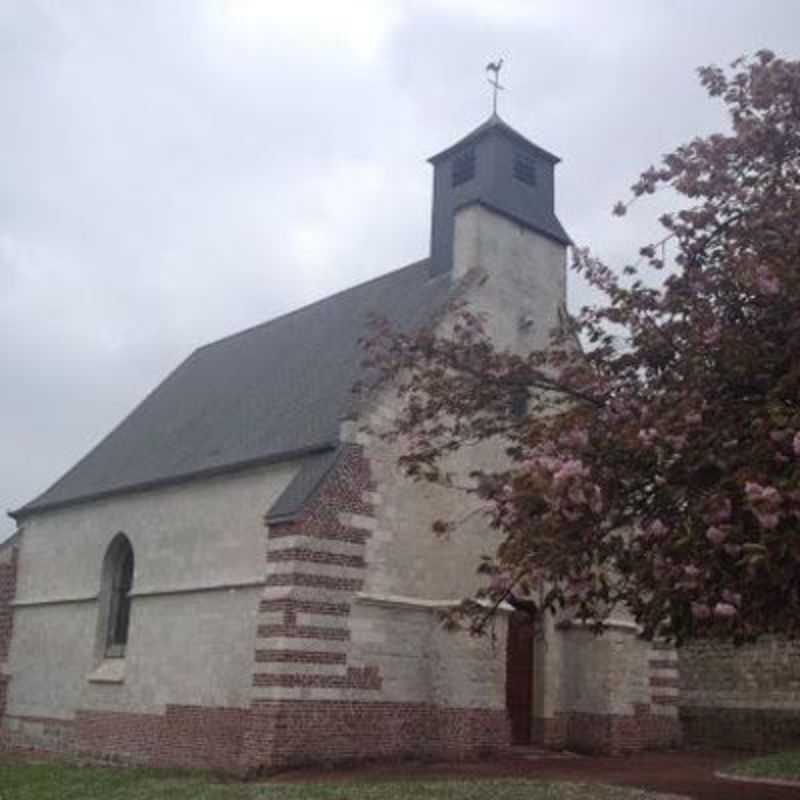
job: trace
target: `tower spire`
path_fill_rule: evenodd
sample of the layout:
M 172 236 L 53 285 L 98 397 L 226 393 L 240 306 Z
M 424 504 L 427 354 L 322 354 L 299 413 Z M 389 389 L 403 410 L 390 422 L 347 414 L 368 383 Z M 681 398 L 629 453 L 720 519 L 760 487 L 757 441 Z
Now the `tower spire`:
M 503 65 L 503 58 L 499 58 L 496 62 L 489 62 L 486 67 L 487 72 L 493 73 L 493 77 L 489 77 L 488 80 L 489 84 L 493 87 L 493 96 L 492 115 L 497 116 L 497 107 L 498 91 L 505 89 L 499 82 L 499 75 Z

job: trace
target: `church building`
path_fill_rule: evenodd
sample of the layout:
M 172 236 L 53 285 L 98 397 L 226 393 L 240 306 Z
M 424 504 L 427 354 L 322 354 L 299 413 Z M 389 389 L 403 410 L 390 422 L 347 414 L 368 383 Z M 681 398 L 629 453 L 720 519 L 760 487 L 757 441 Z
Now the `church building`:
M 476 516 L 445 540 L 433 535 L 430 523 L 457 510 L 464 498 L 406 479 L 396 462 L 400 451 L 378 434 L 392 419 L 398 400 L 387 387 L 355 400 L 351 389 L 361 375 L 361 339 L 373 315 L 406 330 L 425 324 L 448 325 L 446 307 L 457 286 L 468 285 L 470 304 L 486 314 L 495 345 L 520 352 L 543 347 L 565 310 L 568 237 L 553 208 L 556 158 L 494 115 L 467 136 L 434 157 L 431 250 L 425 259 L 195 350 L 104 439 L 46 491 L 13 513 L 19 532 L 0 549 L 0 749 L 32 748 L 135 763 L 214 768 L 249 774 L 303 764 L 382 758 L 468 758 L 527 744 L 614 753 L 672 745 L 678 738 L 676 654 L 637 639 L 637 626 L 626 616 L 610 619 L 604 636 L 547 615 L 534 621 L 501 608 L 492 638 L 444 630 L 440 614 L 477 589 L 479 557 L 496 546 L 486 520 Z M 490 448 L 473 457 L 500 459 Z

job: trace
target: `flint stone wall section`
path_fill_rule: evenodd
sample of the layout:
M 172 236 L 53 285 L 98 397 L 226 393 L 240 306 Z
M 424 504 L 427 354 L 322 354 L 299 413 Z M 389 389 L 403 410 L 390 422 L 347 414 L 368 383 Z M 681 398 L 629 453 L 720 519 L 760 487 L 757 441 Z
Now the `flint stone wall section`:
M 681 701 L 680 714 L 688 742 L 694 745 L 752 750 L 769 750 L 800 745 L 800 641 L 789 641 L 775 637 L 765 637 L 757 642 L 739 647 L 709 641 L 680 648 Z

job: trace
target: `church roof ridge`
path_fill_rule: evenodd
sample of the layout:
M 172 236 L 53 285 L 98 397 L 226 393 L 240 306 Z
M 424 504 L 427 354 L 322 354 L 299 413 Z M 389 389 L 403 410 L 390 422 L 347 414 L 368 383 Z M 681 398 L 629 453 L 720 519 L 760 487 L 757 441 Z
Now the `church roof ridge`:
M 222 343 L 267 327 L 280 322 L 288 318 L 311 310 L 315 307 L 333 300 L 344 294 L 357 291 L 377 282 L 387 279 L 403 271 L 417 267 L 428 262 L 428 258 L 416 260 L 405 265 L 344 288 L 295 308 L 281 313 L 276 316 L 234 332 L 212 340 L 196 347 L 189 356 Z

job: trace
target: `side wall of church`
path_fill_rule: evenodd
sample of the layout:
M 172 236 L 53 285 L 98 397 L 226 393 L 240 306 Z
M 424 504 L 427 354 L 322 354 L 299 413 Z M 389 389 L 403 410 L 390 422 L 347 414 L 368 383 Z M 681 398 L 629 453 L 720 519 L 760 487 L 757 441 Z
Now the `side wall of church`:
M 298 470 L 295 464 L 284 464 L 34 515 L 23 523 L 13 620 L 14 630 L 6 669 L 9 675 L 3 730 L 7 746 L 23 745 L 94 752 L 111 751 L 130 758 L 150 761 L 160 741 L 179 748 L 170 761 L 203 766 L 227 759 L 235 733 L 241 741 L 243 716 L 250 704 L 258 606 L 264 586 L 264 515 Z M 104 659 L 105 632 L 101 630 L 99 602 L 101 571 L 108 544 L 121 531 L 132 543 L 135 563 L 129 636 L 124 659 Z
M 0 545 L 0 721 L 2 721 L 5 711 L 9 678 L 7 664 L 13 628 L 13 609 L 12 604 L 15 598 L 16 588 L 18 544 L 18 537 Z
M 737 647 L 727 644 L 705 642 L 683 647 L 679 650 L 681 686 L 680 714 L 689 744 L 707 747 L 722 747 L 749 750 L 767 750 L 800 745 L 800 642 L 771 637 L 765 637 L 755 643 Z

